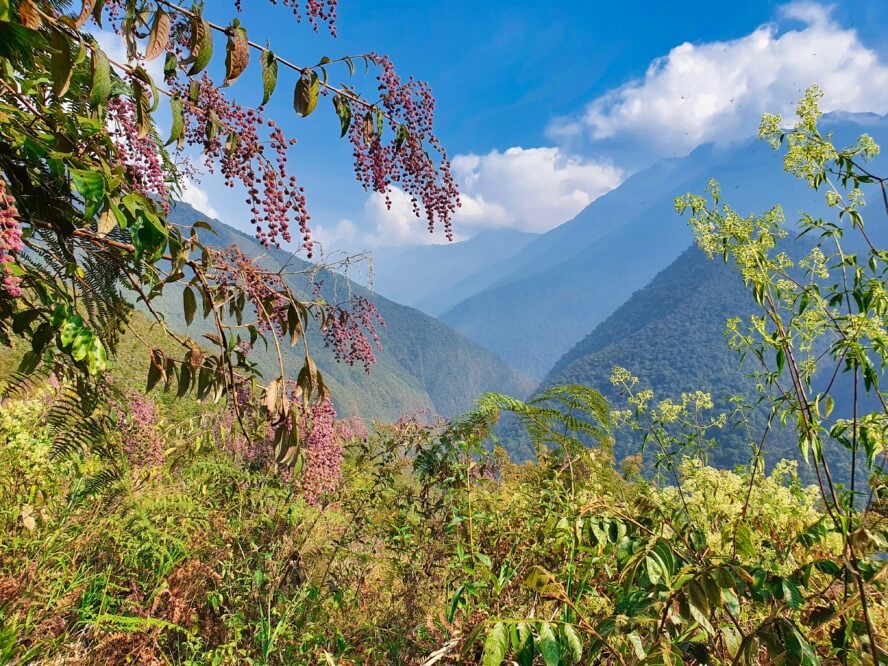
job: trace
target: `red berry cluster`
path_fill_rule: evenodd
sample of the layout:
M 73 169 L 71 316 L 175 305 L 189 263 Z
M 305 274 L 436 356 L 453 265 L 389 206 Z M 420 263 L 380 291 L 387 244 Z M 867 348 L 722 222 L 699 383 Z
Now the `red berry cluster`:
M 310 259 L 312 247 L 304 189 L 297 185 L 296 177 L 287 173 L 287 149 L 296 142 L 285 137 L 279 125 L 256 110 L 244 107 L 225 98 L 221 91 L 205 73 L 198 83 L 195 95 L 185 83 L 173 84 L 174 93 L 189 102 L 184 105 L 186 125 L 184 138 L 188 144 L 202 148 L 206 167 L 211 174 L 218 167 L 224 177 L 227 186 L 234 188 L 239 181 L 247 191 L 246 203 L 250 206 L 251 220 L 256 228 L 256 237 L 267 247 L 279 244 L 281 237 L 286 243 L 291 241 L 289 222 L 291 215 L 297 220 L 302 237 L 302 243 Z M 268 130 L 264 137 L 260 131 L 261 126 L 266 126 Z M 273 159 L 266 156 L 266 146 L 273 154 Z
M 435 102 L 427 83 L 410 78 L 405 83 L 396 72 L 393 63 L 388 57 L 374 54 L 370 57 L 382 70 L 378 77 L 381 108 L 389 119 L 389 125 L 395 136 L 390 143 L 384 144 L 376 123 L 375 110 L 367 106 L 363 121 L 352 123 L 349 134 L 355 160 L 356 175 L 365 189 L 385 194 L 387 205 L 391 205 L 389 193 L 393 185 L 397 185 L 410 195 L 415 215 L 421 216 L 421 209 L 425 210 L 429 231 L 433 232 L 436 222 L 443 224 L 447 238 L 452 240 L 452 218 L 459 204 L 458 190 L 451 172 L 451 166 L 444 149 L 433 130 Z M 425 148 L 428 144 L 441 155 L 441 165 L 437 167 Z
M 7 192 L 5 179 L 0 178 L 0 267 L 2 267 L 2 288 L 9 296 L 16 298 L 21 296 L 20 278 L 13 274 L 13 265 L 16 260 L 16 255 L 24 250 L 18 212 L 14 198 Z
M 156 140 L 148 136 L 140 137 L 136 119 L 136 105 L 132 100 L 121 96 L 109 99 L 107 106 L 107 121 L 111 138 L 117 150 L 117 166 L 123 167 L 133 190 L 145 196 L 159 201 L 166 212 L 169 212 L 169 192 L 165 166 Z
M 363 363 L 365 371 L 369 373 L 370 367 L 376 361 L 371 341 L 367 339 L 368 334 L 377 348 L 382 348 L 376 327 L 380 326 L 385 327 L 385 322 L 373 302 L 363 297 L 357 296 L 350 299 L 351 308 L 347 309 L 340 306 L 332 306 L 323 327 L 325 345 L 333 350 L 336 360 L 351 365 Z

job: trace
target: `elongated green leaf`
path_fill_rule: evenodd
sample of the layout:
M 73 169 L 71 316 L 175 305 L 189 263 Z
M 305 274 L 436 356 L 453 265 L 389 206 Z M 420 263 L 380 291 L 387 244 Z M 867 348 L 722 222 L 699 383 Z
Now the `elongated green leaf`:
M 336 112 L 340 120 L 341 126 L 341 133 L 340 138 L 344 137 L 349 130 L 352 120 L 352 111 L 351 106 L 347 98 L 337 94 L 333 98 L 333 104 Z
M 172 125 L 169 139 L 165 145 L 169 145 L 175 142 L 181 142 L 184 137 L 185 124 L 183 103 L 180 98 L 175 97 L 170 100 L 170 105 L 172 117 Z
M 63 97 L 68 90 L 70 85 L 74 67 L 74 58 L 71 52 L 71 40 L 66 34 L 60 31 L 52 32 L 52 45 L 53 49 L 51 61 L 51 70 L 53 82 L 53 90 L 57 98 Z
M 487 635 L 484 644 L 482 660 L 483 666 L 501 666 L 505 658 L 508 647 L 508 639 L 505 627 L 502 622 L 497 622 Z
M 263 99 L 261 105 L 263 106 L 267 104 L 276 89 L 278 73 L 278 65 L 277 58 L 271 50 L 267 50 L 263 52 L 261 61 L 262 65 Z
M 539 632 L 540 642 L 540 652 L 546 666 L 559 666 L 561 658 L 561 651 L 560 646 L 551 625 L 547 622 L 543 622 L 540 626 Z
M 563 631 L 566 646 L 569 648 L 569 655 L 573 663 L 580 663 L 582 659 L 583 648 L 583 644 L 578 632 L 574 626 L 570 624 L 564 624 Z
M 90 94 L 90 102 L 93 107 L 97 107 L 105 103 L 110 95 L 112 88 L 110 63 L 106 54 L 99 48 L 95 45 L 92 55 L 92 82 Z
M 190 326 L 192 324 L 197 308 L 197 303 L 195 294 L 193 290 L 190 286 L 186 286 L 183 292 L 183 306 L 186 323 Z

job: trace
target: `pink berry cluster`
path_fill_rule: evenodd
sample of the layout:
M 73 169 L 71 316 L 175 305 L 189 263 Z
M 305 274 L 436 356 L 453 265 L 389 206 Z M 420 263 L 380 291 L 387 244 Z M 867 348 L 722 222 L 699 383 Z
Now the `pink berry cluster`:
M 294 383 L 290 383 L 290 395 L 295 407 L 287 423 L 288 430 L 297 427 L 302 448 L 304 462 L 299 483 L 307 502 L 317 505 L 325 495 L 335 491 L 340 481 L 343 455 L 342 442 L 352 438 L 366 436 L 366 428 L 358 421 L 337 421 L 334 406 L 328 396 L 318 402 L 306 405 Z M 274 458 L 274 429 L 268 425 L 264 436 L 249 439 L 239 431 L 233 407 L 222 412 L 217 426 L 226 434 L 224 448 L 236 461 L 249 468 L 273 472 L 287 484 L 293 481 L 292 467 L 279 465 Z M 249 419 L 255 415 L 254 403 L 244 393 L 239 396 L 242 418 Z M 243 389 L 248 393 L 249 389 L 244 385 Z
M 308 503 L 315 505 L 319 504 L 324 495 L 334 492 L 341 479 L 343 452 L 341 440 L 337 435 L 335 424 L 336 413 L 331 400 L 327 397 L 300 410 L 297 426 L 300 432 L 300 438 L 303 443 L 304 464 L 301 476 L 300 483 L 305 498 Z
M 351 299 L 351 308 L 347 309 L 339 306 L 332 306 L 323 326 L 323 332 L 326 346 L 332 349 L 336 360 L 353 366 L 356 362 L 363 364 L 365 371 L 369 373 L 370 367 L 376 361 L 373 347 L 382 348 L 376 326 L 385 327 L 385 322 L 373 302 L 364 297 L 356 296 Z
M 406 82 L 402 81 L 389 57 L 374 54 L 370 57 L 381 70 L 378 77 L 381 108 L 389 119 L 389 125 L 395 136 L 389 144 L 383 143 L 375 117 L 375 111 L 367 107 L 363 121 L 351 123 L 349 138 L 353 148 L 356 176 L 365 189 L 385 194 L 387 205 L 391 205 L 389 194 L 392 186 L 397 185 L 411 197 L 414 213 L 418 216 L 425 210 L 429 231 L 433 231 L 436 223 L 443 224 L 446 237 L 452 240 L 452 218 L 459 204 L 458 189 L 451 173 L 451 166 L 444 149 L 433 130 L 435 102 L 427 83 L 410 78 Z M 441 155 L 441 165 L 437 167 L 425 148 L 426 143 Z
M 351 418 L 342 419 L 335 421 L 334 426 L 337 438 L 343 442 L 348 442 L 358 440 L 366 440 L 370 434 L 364 422 L 360 419 L 356 417 L 349 417 Z
M 23 251 L 24 247 L 19 220 L 19 215 L 14 198 L 7 192 L 5 180 L 0 176 L 0 267 L 2 267 L 2 288 L 11 297 L 16 298 L 22 296 L 20 278 L 13 274 L 13 266 L 17 254 Z
M 159 200 L 165 211 L 169 213 L 169 191 L 165 167 L 156 141 L 149 136 L 140 137 L 136 120 L 136 105 L 132 100 L 121 96 L 110 99 L 107 104 L 107 117 L 110 136 L 117 150 L 117 165 L 122 166 L 128 177 L 133 190 L 147 197 Z
M 280 274 L 268 271 L 234 245 L 217 250 L 214 255 L 215 282 L 223 300 L 228 300 L 243 292 L 258 314 L 257 328 L 262 332 L 268 332 L 273 328 L 281 335 L 287 330 L 287 288 L 285 280 Z
M 158 429 L 159 416 L 157 408 L 151 398 L 137 391 L 126 391 L 125 397 L 126 405 L 111 399 L 108 404 L 117 412 L 117 426 L 121 435 L 123 451 L 131 466 L 135 468 L 155 467 L 163 464 L 165 457 L 163 440 Z
M 187 83 L 173 84 L 174 94 L 187 101 L 184 105 L 186 143 L 202 148 L 206 168 L 211 174 L 218 167 L 228 187 L 234 188 L 239 182 L 248 194 L 245 201 L 250 207 L 251 220 L 255 227 L 256 237 L 265 247 L 291 241 L 290 218 L 296 219 L 302 236 L 302 244 L 310 259 L 312 252 L 311 234 L 304 190 L 287 170 L 287 150 L 296 140 L 287 139 L 279 125 L 256 110 L 229 101 L 205 73 L 198 82 L 196 91 L 190 91 Z M 259 132 L 264 125 L 268 132 Z
M 319 26 L 322 22 L 327 24 L 332 35 L 336 36 L 335 22 L 337 17 L 337 8 L 338 0 L 306 0 L 304 14 L 308 19 L 315 31 L 319 31 Z M 272 5 L 281 5 L 292 9 L 297 21 L 301 21 L 303 14 L 298 0 L 270 0 Z M 235 5 L 238 11 L 242 11 L 243 0 L 235 0 Z

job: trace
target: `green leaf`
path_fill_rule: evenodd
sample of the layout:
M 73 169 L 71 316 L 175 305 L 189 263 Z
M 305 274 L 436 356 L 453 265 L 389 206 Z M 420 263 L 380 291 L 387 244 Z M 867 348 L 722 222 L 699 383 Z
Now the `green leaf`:
M 59 30 L 52 33 L 51 43 L 53 48 L 51 60 L 51 70 L 53 82 L 53 90 L 57 98 L 63 97 L 70 86 L 75 62 L 71 52 L 71 39 L 63 32 Z
M 319 80 L 316 73 L 312 72 L 310 74 L 301 76 L 295 88 L 294 97 L 294 107 L 297 113 L 305 117 L 311 114 L 317 106 L 319 93 Z
M 187 325 L 192 325 L 197 308 L 197 303 L 195 294 L 190 286 L 186 286 L 183 292 L 183 304 L 184 314 Z
M 160 356 L 161 352 L 154 350 L 152 353 L 147 377 L 146 388 L 146 393 L 150 392 L 163 377 L 163 363 Z
M 644 660 L 647 655 L 642 641 L 638 634 L 633 631 L 628 634 L 627 636 L 632 646 L 636 656 L 640 660 Z
M 212 29 L 199 12 L 195 12 L 192 20 L 190 45 L 191 53 L 186 63 L 192 65 L 188 72 L 188 76 L 195 76 L 205 69 L 211 60 L 213 53 L 213 44 Z
M 395 144 L 396 150 L 400 150 L 406 140 L 409 136 L 409 133 L 405 125 L 400 124 L 397 131 L 396 136 Z
M 551 626 L 549 622 L 543 622 L 540 626 L 539 632 L 540 642 L 540 652 L 546 666 L 559 666 L 561 658 L 561 652 L 559 644 Z
M 499 666 L 504 662 L 508 646 L 508 639 L 505 627 L 502 622 L 497 622 L 487 635 L 484 643 L 482 661 L 482 666 Z
M 736 546 L 741 556 L 746 557 L 752 557 L 756 555 L 756 551 L 753 545 L 752 538 L 752 534 L 748 526 L 744 525 L 740 525 L 737 530 L 735 539 L 736 541 Z
M 103 200 L 106 192 L 104 175 L 102 172 L 93 170 L 71 169 L 70 174 L 75 187 L 86 202 L 94 202 Z
M 63 347 L 67 347 L 71 345 L 76 337 L 82 329 L 83 323 L 82 317 L 75 315 L 67 319 L 62 325 L 59 336 L 60 341 Z
M 573 663 L 580 663 L 582 659 L 583 648 L 583 644 L 578 632 L 574 626 L 570 624 L 565 624 L 563 628 L 565 643 L 569 650 L 569 655 Z
M 534 639 L 533 634 L 528 624 L 522 621 L 517 623 L 515 627 L 515 633 L 512 646 L 514 659 L 518 662 L 519 666 L 532 666 L 535 657 L 534 646 Z
M 699 582 L 693 581 L 688 586 L 688 593 L 686 596 L 690 613 L 693 619 L 711 635 L 715 635 L 715 631 L 710 622 L 707 616 L 708 610 L 708 604 L 706 594 Z
M 88 372 L 92 375 L 96 375 L 106 370 L 108 365 L 107 352 L 101 340 L 97 337 L 93 337 L 87 355 L 87 364 Z
M 172 125 L 169 139 L 165 145 L 169 145 L 175 142 L 180 142 L 184 137 L 184 131 L 185 127 L 183 101 L 177 97 L 173 97 L 170 101 L 170 105 L 172 116 Z
M 179 65 L 177 55 L 171 52 L 167 52 L 164 63 L 163 74 L 165 79 L 169 79 L 174 76 Z
M 261 105 L 265 106 L 268 102 L 276 89 L 278 73 L 278 65 L 277 58 L 271 50 L 267 50 L 263 52 L 261 61 L 262 65 L 263 99 Z
M 336 112 L 340 120 L 341 126 L 341 133 L 340 138 L 344 137 L 349 130 L 352 120 L 352 111 L 351 106 L 347 98 L 337 94 L 333 98 L 333 104 Z
M 98 107 L 105 103 L 110 95 L 112 88 L 110 63 L 106 54 L 98 46 L 94 46 L 92 56 L 92 81 L 90 95 L 90 102 L 93 107 Z
M 783 597 L 789 607 L 793 610 L 797 610 L 801 607 L 803 600 L 802 594 L 798 587 L 793 581 L 784 578 L 781 582 L 782 587 Z
M 459 607 L 462 596 L 465 590 L 465 585 L 461 585 L 454 594 L 448 607 L 447 622 L 452 623 L 456 615 L 456 613 Z

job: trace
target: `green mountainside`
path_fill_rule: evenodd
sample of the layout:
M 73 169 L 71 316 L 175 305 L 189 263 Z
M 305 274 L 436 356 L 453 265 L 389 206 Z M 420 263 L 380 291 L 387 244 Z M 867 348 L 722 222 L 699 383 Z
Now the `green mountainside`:
M 443 314 L 440 319 L 533 377 L 543 377 L 566 352 L 681 254 L 693 239 L 687 225 L 674 214 L 673 198 L 688 192 L 702 192 L 711 177 L 720 180 L 725 198 L 741 214 L 763 211 L 780 202 L 789 220 L 797 219 L 799 212 L 823 209 L 822 197 L 783 170 L 782 157 L 760 140 L 751 140 L 728 146 L 703 146 L 684 158 L 665 160 L 631 177 L 619 187 L 593 202 L 572 220 L 535 239 L 510 258 L 466 280 L 487 285 Z M 825 116 L 823 130 L 834 132 L 838 145 L 850 144 L 860 132 L 869 132 L 878 144 L 888 135 L 888 119 L 881 115 Z M 467 287 L 460 282 L 456 291 Z
M 323 271 L 316 276 L 323 284 L 321 295 L 331 302 L 343 301 L 350 293 L 371 298 L 387 325 L 379 330 L 382 349 L 376 351 L 377 362 L 368 375 L 363 369 L 336 362 L 316 330 L 310 333 L 309 342 L 312 354 L 332 391 L 339 415 L 391 421 L 406 413 L 424 412 L 449 417 L 459 414 L 472 407 L 475 396 L 486 391 L 499 391 L 526 397 L 535 384 L 491 353 L 439 321 L 416 310 L 390 301 L 339 275 Z M 210 220 L 218 233 L 213 245 L 235 244 L 250 256 L 262 257 L 262 263 L 273 270 L 287 265 L 288 279 L 295 290 L 304 292 L 311 287 L 302 272 L 313 272 L 315 267 L 283 250 L 265 250 L 252 238 L 216 220 Z M 179 293 L 169 289 L 161 306 L 169 324 L 177 330 L 186 330 Z M 174 223 L 188 225 L 207 217 L 185 204 L 178 204 L 170 217 Z M 271 371 L 273 365 L 272 354 L 257 350 L 260 368 Z M 196 336 L 206 322 L 195 321 L 188 333 Z M 301 359 L 287 348 L 286 357 L 296 363 Z
M 679 399 L 682 392 L 701 390 L 712 394 L 716 409 L 730 414 L 735 409 L 730 396 L 741 395 L 753 406 L 760 397 L 750 373 L 756 369 L 751 360 L 742 362 L 738 354 L 729 348 L 724 333 L 726 321 L 731 317 L 747 318 L 759 311 L 736 269 L 718 259 L 710 260 L 695 246 L 691 246 L 559 360 L 538 389 L 566 383 L 584 384 L 599 389 L 616 408 L 626 408 L 625 402 L 610 383 L 611 370 L 616 366 L 625 368 L 640 379 L 640 388 L 651 388 L 658 399 Z M 747 416 L 748 429 L 731 428 L 731 423 L 717 434 L 718 446 L 711 452 L 709 462 L 716 467 L 730 469 L 748 463 L 751 445 L 757 445 L 765 428 L 768 406 L 761 402 Z M 781 459 L 799 459 L 798 440 L 790 424 L 785 429 L 776 424 L 768 436 L 764 450 L 766 462 L 771 465 Z M 834 418 L 850 416 L 851 387 L 846 375 L 839 373 L 832 393 L 836 404 Z M 637 453 L 642 442 L 631 433 L 622 432 L 617 436 L 616 453 L 618 458 Z M 790 241 L 783 247 L 791 257 L 800 257 L 809 246 L 801 241 Z M 847 478 L 846 457 L 842 455 L 836 469 L 840 478 Z M 824 376 L 815 379 L 815 390 L 830 380 L 831 368 L 826 366 Z M 522 441 L 516 448 L 520 455 L 527 455 Z M 515 438 L 514 427 L 508 430 L 509 438 Z M 811 471 L 802 466 L 803 477 Z M 865 400 L 866 408 L 875 407 Z

